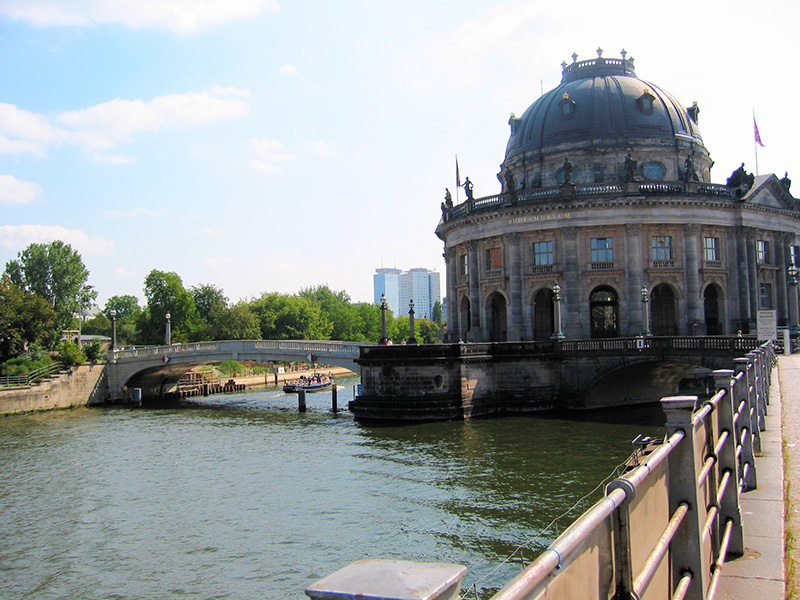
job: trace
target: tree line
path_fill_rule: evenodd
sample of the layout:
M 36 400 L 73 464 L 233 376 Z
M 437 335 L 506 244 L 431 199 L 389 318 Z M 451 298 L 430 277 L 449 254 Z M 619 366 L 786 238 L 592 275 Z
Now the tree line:
M 81 330 L 84 335 L 111 335 L 111 315 L 114 310 L 118 346 L 153 345 L 164 344 L 166 337 L 166 314 L 170 314 L 171 342 L 193 342 L 229 339 L 286 339 L 379 342 L 382 338 L 380 306 L 369 303 L 354 303 L 345 291 L 333 291 L 326 284 L 305 288 L 294 294 L 267 292 L 253 298 L 232 303 L 218 286 L 207 284 L 186 287 L 178 273 L 153 270 L 144 279 L 142 305 L 134 295 L 112 295 L 98 314 L 85 319 L 98 294 L 88 282 L 89 274 L 79 254 L 61 240 L 46 244 L 32 244 L 7 264 L 0 285 L 0 363 L 38 349 L 51 350 L 60 344 L 65 330 Z M 415 319 L 415 337 L 419 343 L 437 343 L 440 334 L 441 306 L 438 302 L 434 309 L 434 320 Z M 387 310 L 387 336 L 397 343 L 409 338 L 409 316 L 395 317 Z

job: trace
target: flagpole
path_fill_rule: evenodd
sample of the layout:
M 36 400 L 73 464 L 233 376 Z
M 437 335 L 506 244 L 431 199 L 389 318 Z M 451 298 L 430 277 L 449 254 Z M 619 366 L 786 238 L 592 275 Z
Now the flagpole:
M 757 148 L 758 144 L 756 135 L 754 135 L 754 143 L 755 165 L 755 174 L 757 177 L 759 173 L 758 166 L 758 157 Z M 757 126 L 756 123 L 754 109 L 753 110 L 754 134 Z
M 456 196 L 457 194 L 456 200 L 456 204 L 460 203 L 459 202 L 460 179 L 458 164 L 457 154 L 455 155 L 456 171 Z

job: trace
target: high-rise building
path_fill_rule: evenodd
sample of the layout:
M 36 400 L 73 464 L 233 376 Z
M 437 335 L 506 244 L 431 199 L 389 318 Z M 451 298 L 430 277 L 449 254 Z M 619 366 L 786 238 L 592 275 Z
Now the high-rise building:
M 440 276 L 438 272 L 422 268 L 416 268 L 405 271 L 394 269 L 381 268 L 376 270 L 374 277 L 374 299 L 376 304 L 380 302 L 381 293 L 386 296 L 388 306 L 395 317 L 408 315 L 410 299 L 414 301 L 415 307 L 415 317 L 428 319 L 432 318 L 434 304 L 440 300 Z
M 401 270 L 394 268 L 379 268 L 373 277 L 374 289 L 374 303 L 380 304 L 381 295 L 385 295 L 389 308 L 395 316 L 400 306 L 400 298 L 399 291 Z

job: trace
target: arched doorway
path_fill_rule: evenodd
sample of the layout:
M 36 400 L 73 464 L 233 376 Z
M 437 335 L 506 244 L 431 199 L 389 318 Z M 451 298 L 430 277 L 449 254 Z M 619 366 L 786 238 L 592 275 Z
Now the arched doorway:
M 677 327 L 675 305 L 675 296 L 671 287 L 666 284 L 659 284 L 652 289 L 651 296 L 651 329 L 654 336 L 673 336 L 677 335 Z
M 467 342 L 471 321 L 471 306 L 469 298 L 467 296 L 463 296 L 461 302 L 459 316 L 460 316 L 459 325 L 460 339 Z
M 617 293 L 610 287 L 602 286 L 594 290 L 590 295 L 591 333 L 591 338 L 605 338 L 618 337 L 619 333 L 618 304 Z
M 706 288 L 703 295 L 704 315 L 706 331 L 706 335 L 721 335 L 723 332 L 720 311 L 720 292 L 718 288 L 715 284 L 709 284 Z
M 554 295 L 552 289 L 544 288 L 535 293 L 533 305 L 534 313 L 534 340 L 539 341 L 550 340 L 555 330 L 554 322 L 553 299 Z
M 507 311 L 506 300 L 502 294 L 495 292 L 489 298 L 488 304 L 489 310 L 489 324 L 490 328 L 489 335 L 490 342 L 503 342 L 507 341 Z

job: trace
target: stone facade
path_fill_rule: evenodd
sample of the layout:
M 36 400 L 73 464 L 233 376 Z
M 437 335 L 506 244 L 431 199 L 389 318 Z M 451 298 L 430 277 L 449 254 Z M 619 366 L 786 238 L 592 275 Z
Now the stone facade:
M 632 60 L 599 58 L 565 65 L 561 85 L 542 96 L 519 118 L 510 118 L 511 135 L 500 173 L 501 193 L 492 197 L 470 199 L 456 206 L 445 207 L 436 232 L 445 244 L 448 341 L 511 341 L 548 339 L 557 331 L 554 284 L 558 282 L 562 332 L 569 338 L 621 337 L 651 333 L 655 335 L 718 335 L 754 332 L 758 309 L 775 309 L 779 325 L 797 325 L 796 288 L 786 273 L 797 257 L 800 226 L 800 203 L 789 193 L 790 181 L 771 174 L 754 177 L 740 167 L 725 183 L 711 183 L 712 160 L 699 133 L 697 104 L 687 109 L 659 87 L 636 78 Z

